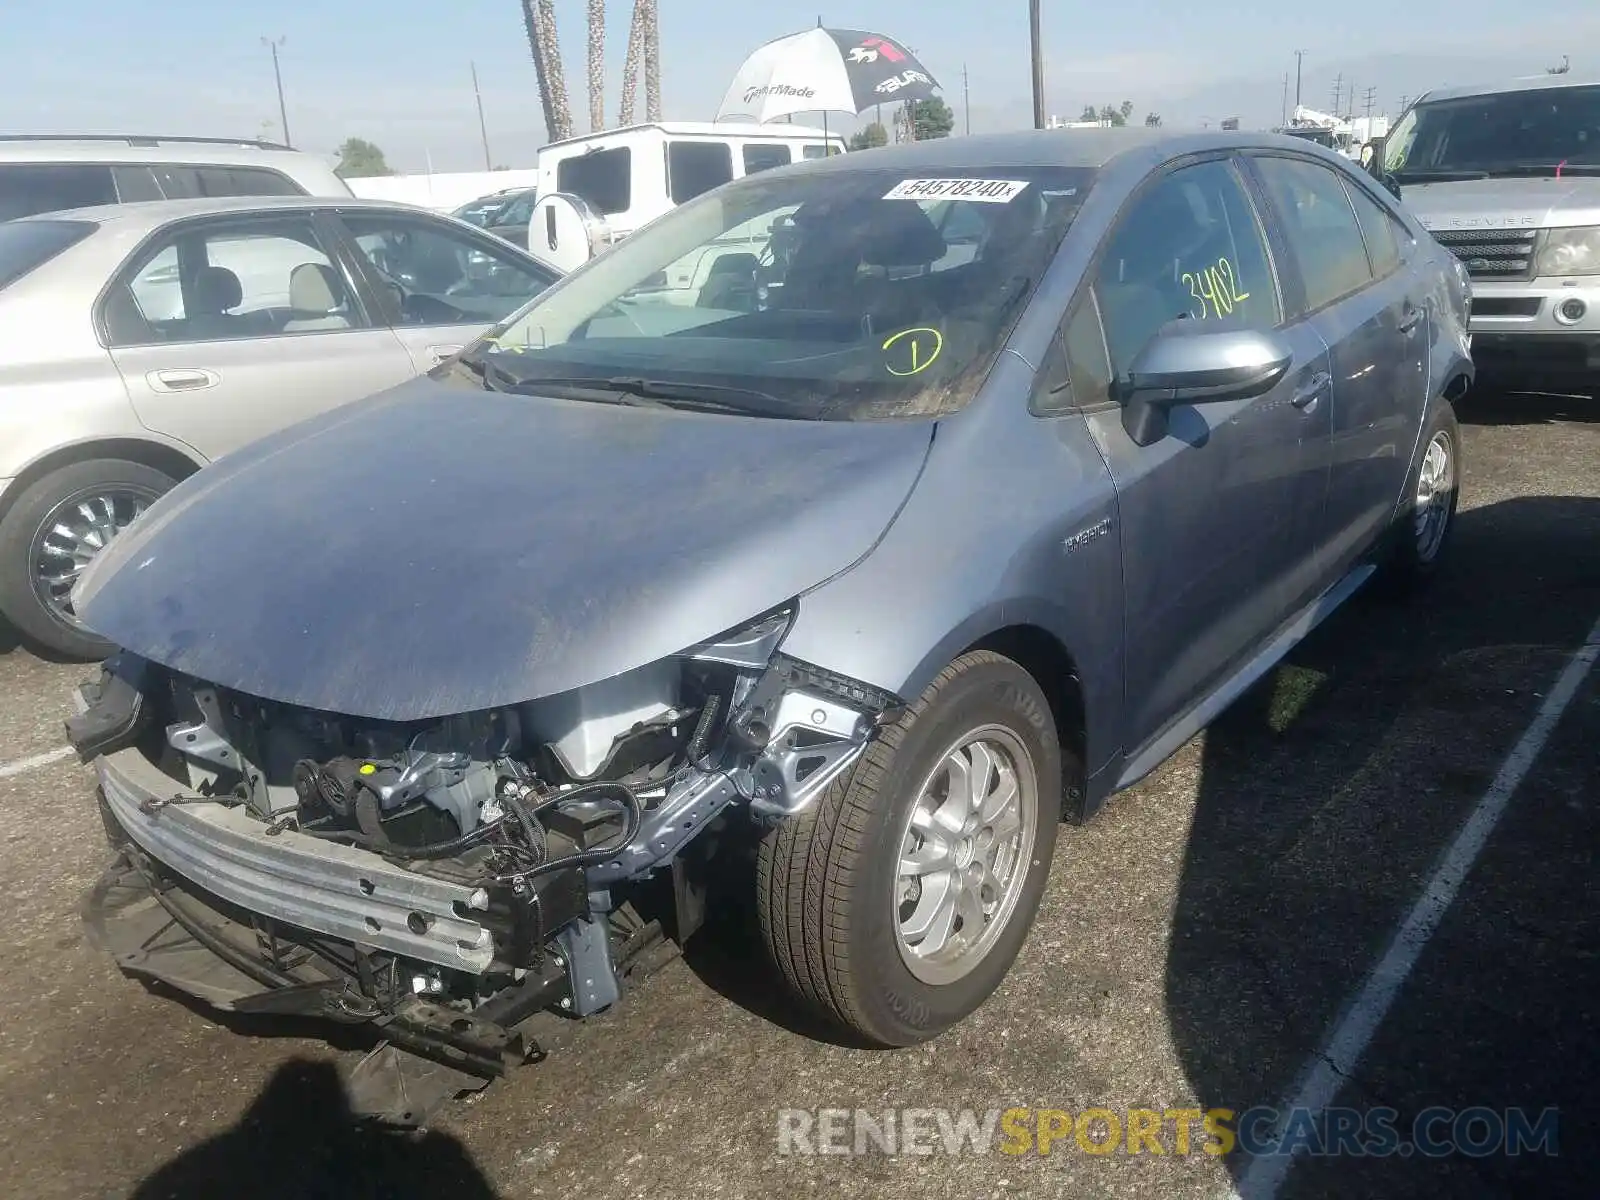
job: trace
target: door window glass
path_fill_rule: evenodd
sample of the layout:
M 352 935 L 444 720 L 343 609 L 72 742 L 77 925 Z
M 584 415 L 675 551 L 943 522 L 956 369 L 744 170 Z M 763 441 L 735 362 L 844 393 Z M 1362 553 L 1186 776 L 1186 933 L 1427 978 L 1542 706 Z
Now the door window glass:
M 572 156 L 561 161 L 557 164 L 557 190 L 581 197 L 604 216 L 626 212 L 631 206 L 631 151 L 627 146 Z
M 390 289 L 397 303 L 401 324 L 416 326 L 477 324 L 486 325 L 502 320 L 551 285 L 555 276 L 488 243 L 425 220 L 386 216 L 365 216 L 349 213 L 343 221 L 381 282 Z
M 1274 328 L 1282 318 L 1270 260 L 1260 222 L 1235 170 L 1227 161 L 1213 161 L 1181 169 L 1157 181 L 1138 196 L 1109 239 L 1093 282 L 1113 371 L 1118 378 L 1124 376 L 1135 357 L 1163 326 L 1174 320 L 1226 321 L 1261 328 Z
M 678 205 L 732 180 L 732 161 L 731 148 L 727 143 L 713 142 L 672 141 L 668 145 L 667 153 L 669 185 L 671 200 Z
M 117 203 L 118 198 L 109 166 L 94 164 L 49 163 L 45 164 L 0 164 L 0 221 L 70 209 Z
M 1401 231 L 1395 218 L 1359 186 L 1347 182 L 1346 186 L 1363 235 L 1374 275 L 1378 278 L 1385 278 L 1399 267 L 1401 260 L 1401 238 L 1409 239 L 1409 235 Z
M 108 313 L 115 308 L 119 319 L 106 322 L 117 344 L 241 339 L 348 329 L 366 324 L 340 270 L 333 263 L 308 219 L 275 217 L 181 230 L 153 248 L 108 302 Z M 130 297 L 138 318 L 127 309 Z
M 1299 265 L 1304 284 L 1306 309 L 1316 310 L 1367 285 L 1373 279 L 1360 226 L 1340 178 L 1332 169 L 1302 160 L 1263 156 L 1257 160 L 1264 182 L 1284 220 L 1286 237 Z

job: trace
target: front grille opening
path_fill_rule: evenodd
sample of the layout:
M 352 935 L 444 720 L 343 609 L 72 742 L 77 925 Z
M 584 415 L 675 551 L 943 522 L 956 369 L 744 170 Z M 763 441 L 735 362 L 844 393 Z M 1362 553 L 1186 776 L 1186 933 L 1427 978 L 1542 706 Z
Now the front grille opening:
M 1532 278 L 1534 271 L 1534 248 L 1537 230 L 1488 229 L 1433 231 L 1435 239 L 1455 254 L 1466 265 L 1470 278 L 1488 280 L 1522 280 Z

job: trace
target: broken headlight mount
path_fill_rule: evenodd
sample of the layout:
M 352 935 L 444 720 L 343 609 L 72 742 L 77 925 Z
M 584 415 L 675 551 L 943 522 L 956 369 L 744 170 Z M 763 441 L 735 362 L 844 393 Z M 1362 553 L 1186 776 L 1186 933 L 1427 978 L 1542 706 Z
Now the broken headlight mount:
M 756 819 L 772 822 L 802 812 L 856 761 L 879 726 L 897 717 L 904 707 L 895 695 L 779 653 L 797 611 L 792 605 L 769 613 L 736 630 L 683 652 L 679 657 L 688 662 L 736 668 L 730 694 L 708 701 L 688 745 L 687 762 L 662 799 L 644 814 L 637 836 L 612 859 L 587 869 L 591 888 L 650 873 L 668 862 L 722 810 L 741 799 Z

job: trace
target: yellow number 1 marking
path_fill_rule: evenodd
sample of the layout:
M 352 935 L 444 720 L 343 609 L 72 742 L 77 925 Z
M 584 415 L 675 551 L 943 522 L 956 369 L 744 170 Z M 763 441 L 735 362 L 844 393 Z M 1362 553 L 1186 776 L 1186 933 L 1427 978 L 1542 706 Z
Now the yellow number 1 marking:
M 901 377 L 915 375 L 926 369 L 940 356 L 943 344 L 942 334 L 936 329 L 921 327 L 904 330 L 892 335 L 882 343 L 881 350 L 886 354 L 903 339 L 910 339 L 908 343 L 910 363 L 909 369 L 897 369 L 892 360 L 886 360 L 884 366 L 890 374 Z M 932 350 L 924 354 L 924 338 L 920 334 L 932 339 Z

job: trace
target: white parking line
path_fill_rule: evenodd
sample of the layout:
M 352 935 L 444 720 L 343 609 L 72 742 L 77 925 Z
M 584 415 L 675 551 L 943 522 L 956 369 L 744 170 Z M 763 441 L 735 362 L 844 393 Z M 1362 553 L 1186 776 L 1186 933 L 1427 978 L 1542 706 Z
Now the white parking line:
M 56 749 L 0 765 L 0 779 L 12 777 L 38 767 L 44 766 L 68 757 L 74 753 L 70 747 L 62 747 Z
M 1529 726 L 1506 758 L 1498 774 L 1457 833 L 1424 889 L 1320 1050 L 1307 1063 L 1286 1108 L 1310 1111 L 1318 1119 L 1356 1067 L 1429 939 L 1433 935 L 1506 808 L 1511 797 L 1537 759 L 1568 705 L 1600 655 L 1600 623 L 1598 619 L 1585 641 L 1571 657 Z M 1295 1161 L 1288 1154 L 1255 1157 L 1239 1178 L 1235 1194 L 1241 1200 L 1274 1200 Z

